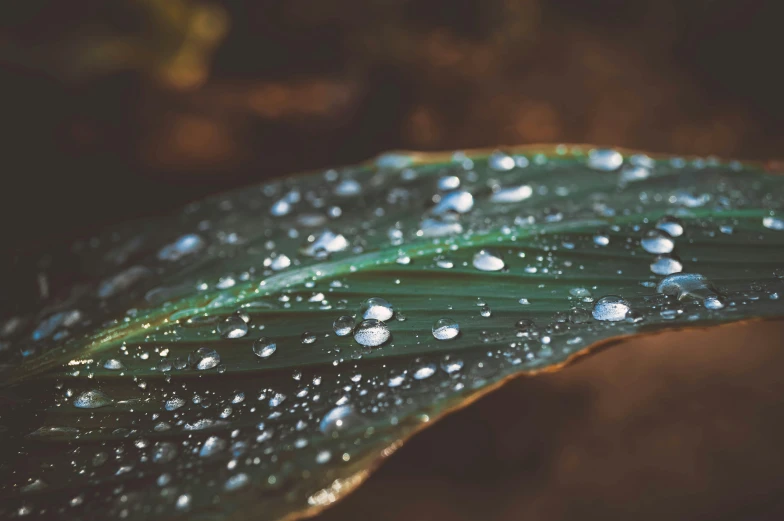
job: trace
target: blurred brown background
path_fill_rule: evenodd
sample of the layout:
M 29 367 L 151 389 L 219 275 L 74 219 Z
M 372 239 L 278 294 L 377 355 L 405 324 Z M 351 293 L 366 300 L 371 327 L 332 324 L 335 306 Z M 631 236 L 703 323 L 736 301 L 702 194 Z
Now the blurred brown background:
M 784 156 L 784 79 L 779 60 L 784 3 L 776 0 L 463 0 L 158 0 L 74 1 L 30 0 L 0 6 L 0 121 L 4 159 L 0 209 L 5 239 L 12 245 L 48 244 L 53 237 L 85 233 L 128 217 L 170 212 L 183 203 L 206 194 L 297 171 L 356 161 L 390 148 L 443 149 L 538 142 L 591 142 L 669 152 L 764 158 Z

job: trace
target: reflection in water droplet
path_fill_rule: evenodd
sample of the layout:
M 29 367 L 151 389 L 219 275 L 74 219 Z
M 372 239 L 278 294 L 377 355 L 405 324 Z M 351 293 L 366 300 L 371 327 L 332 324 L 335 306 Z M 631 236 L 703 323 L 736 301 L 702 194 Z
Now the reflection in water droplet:
M 78 408 L 86 409 L 90 409 L 104 407 L 112 404 L 113 400 L 99 390 L 89 390 L 84 392 L 83 392 L 74 400 L 73 405 Z
M 432 328 L 432 335 L 438 340 L 449 340 L 455 338 L 459 333 L 460 329 L 458 323 L 450 318 L 443 317 L 436 320 Z
M 333 328 L 336 335 L 341 336 L 346 336 L 350 334 L 353 330 L 355 323 L 354 317 L 348 315 L 344 315 L 336 319 L 333 324 Z
M 631 307 L 629 303 L 621 297 L 612 295 L 608 295 L 597 300 L 593 308 L 592 315 L 596 320 L 605 321 L 619 321 L 624 320 Z
M 394 311 L 392 305 L 384 299 L 377 297 L 371 297 L 363 302 L 360 308 L 360 316 L 365 319 L 373 319 L 384 322 L 392 318 Z
M 188 359 L 188 364 L 192 367 L 198 370 L 205 370 L 213 368 L 220 363 L 220 355 L 213 349 L 205 347 L 201 347 L 190 353 Z
M 385 324 L 375 319 L 369 319 L 361 322 L 354 331 L 354 337 L 355 341 L 364 346 L 375 347 L 379 346 L 386 342 L 390 337 L 390 332 Z
M 234 339 L 244 337 L 248 331 L 248 325 L 239 315 L 233 315 L 228 317 L 219 323 L 217 329 L 221 337 L 225 339 Z
M 668 233 L 664 231 L 655 229 L 647 231 L 641 242 L 641 245 L 646 252 L 653 254 L 666 254 L 671 252 L 674 248 L 674 242 Z
M 267 358 L 273 354 L 274 354 L 277 348 L 276 343 L 270 339 L 266 337 L 262 337 L 254 341 L 252 348 L 255 355 L 261 358 Z
M 480 271 L 497 271 L 501 270 L 505 267 L 505 263 L 501 257 L 490 250 L 482 249 L 473 256 L 473 266 Z

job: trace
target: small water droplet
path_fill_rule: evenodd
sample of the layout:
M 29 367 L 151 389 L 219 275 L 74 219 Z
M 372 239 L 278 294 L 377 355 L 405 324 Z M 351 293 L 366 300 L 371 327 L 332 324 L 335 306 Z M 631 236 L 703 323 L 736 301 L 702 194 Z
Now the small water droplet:
M 493 193 L 490 198 L 490 202 L 503 203 L 515 203 L 523 201 L 529 198 L 533 193 L 533 188 L 529 185 L 521 185 L 513 187 L 501 188 Z
M 125 369 L 124 365 L 120 360 L 116 359 L 109 359 L 104 362 L 103 367 L 109 370 L 121 370 Z
M 767 216 L 763 218 L 762 223 L 764 227 L 772 230 L 779 231 L 784 231 L 784 219 L 774 216 Z
M 176 396 L 169 399 L 165 402 L 165 409 L 168 411 L 173 411 L 178 409 L 185 405 L 186 401 L 180 397 Z
M 448 212 L 455 212 L 461 214 L 471 211 L 474 205 L 474 200 L 472 194 L 466 191 L 458 190 L 444 194 L 436 205 L 431 209 L 431 213 L 437 216 L 442 215 Z
M 304 344 L 310 344 L 314 343 L 317 339 L 317 335 L 312 332 L 306 331 L 302 333 L 301 338 L 301 342 Z

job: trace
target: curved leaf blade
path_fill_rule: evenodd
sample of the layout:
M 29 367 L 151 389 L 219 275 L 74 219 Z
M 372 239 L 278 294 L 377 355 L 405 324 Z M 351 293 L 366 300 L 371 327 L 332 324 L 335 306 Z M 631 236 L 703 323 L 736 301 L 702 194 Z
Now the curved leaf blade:
M 410 433 L 513 376 L 557 368 L 591 346 L 618 336 L 782 315 L 782 179 L 754 165 L 663 158 L 584 147 L 539 148 L 508 152 L 442 155 L 390 154 L 369 165 L 303 176 L 225 194 L 193 205 L 174 217 L 134 224 L 75 248 L 85 282 L 42 310 L 13 317 L 3 325 L 9 370 L 4 395 L 3 514 L 72 519 L 99 515 L 132 519 L 181 516 L 215 519 L 273 519 L 316 511 L 355 487 L 379 458 L 392 452 Z M 361 302 L 373 297 L 388 300 L 395 312 L 386 322 L 390 338 L 378 347 L 362 346 L 352 334 L 338 337 L 332 323 L 343 315 L 361 322 Z M 438 320 L 459 325 L 459 334 L 447 327 L 439 341 L 432 331 Z M 662 280 L 677 267 L 692 277 Z

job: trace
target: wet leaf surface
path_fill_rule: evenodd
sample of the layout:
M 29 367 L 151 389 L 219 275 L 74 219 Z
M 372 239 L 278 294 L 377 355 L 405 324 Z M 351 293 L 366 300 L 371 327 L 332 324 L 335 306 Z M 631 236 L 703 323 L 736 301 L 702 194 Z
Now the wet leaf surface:
M 380 458 L 392 453 L 407 436 L 514 375 L 555 369 L 589 347 L 618 336 L 782 315 L 784 232 L 782 178 L 753 165 L 707 159 L 658 158 L 612 150 L 561 146 L 504 152 L 440 155 L 388 154 L 370 164 L 311 174 L 213 197 L 164 218 L 135 223 L 51 255 L 40 286 L 46 290 L 50 276 L 74 282 L 66 291 L 53 290 L 44 309 L 20 306 L 2 325 L 5 386 L 2 391 L 2 515 L 72 519 L 95 517 L 227 519 L 276 519 L 319 510 L 356 487 Z

